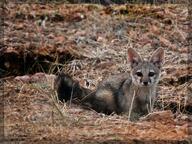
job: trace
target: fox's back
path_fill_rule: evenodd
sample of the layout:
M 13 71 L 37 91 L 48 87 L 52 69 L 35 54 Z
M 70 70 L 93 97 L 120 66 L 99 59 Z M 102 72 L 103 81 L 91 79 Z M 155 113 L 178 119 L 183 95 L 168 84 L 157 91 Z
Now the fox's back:
M 119 88 L 124 81 L 130 78 L 130 74 L 128 73 L 118 73 L 120 74 L 113 75 L 105 79 L 99 83 L 97 90 L 104 88 L 119 89 Z

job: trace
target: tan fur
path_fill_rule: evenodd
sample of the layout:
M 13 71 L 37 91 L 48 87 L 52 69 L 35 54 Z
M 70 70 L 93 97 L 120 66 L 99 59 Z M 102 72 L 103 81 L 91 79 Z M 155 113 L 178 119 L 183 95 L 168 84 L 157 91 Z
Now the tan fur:
M 106 103 L 106 105 L 108 105 L 110 110 L 114 111 L 116 108 L 114 100 L 114 98 L 113 94 L 111 90 L 104 89 L 102 90 L 97 92 L 96 98 L 102 101 L 105 101 Z

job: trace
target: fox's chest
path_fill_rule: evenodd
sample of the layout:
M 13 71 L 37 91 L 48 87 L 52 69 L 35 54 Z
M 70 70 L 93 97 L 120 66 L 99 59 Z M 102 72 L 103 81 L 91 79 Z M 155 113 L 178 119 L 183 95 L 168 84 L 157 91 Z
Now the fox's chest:
M 137 91 L 135 95 L 135 100 L 141 103 L 141 104 L 145 104 L 146 102 L 146 104 L 150 102 L 150 99 L 151 101 L 154 97 L 154 92 L 155 94 L 154 90 L 150 89 L 141 89 Z
M 126 112 L 130 110 L 130 108 L 134 111 L 143 113 L 144 111 L 144 113 L 149 109 L 149 105 L 153 105 L 155 94 L 155 89 L 150 88 L 152 89 L 142 88 L 144 89 L 132 89 L 128 91 L 127 90 L 124 94 L 125 99 L 124 102 L 122 102 L 124 108 L 124 112 L 125 110 Z

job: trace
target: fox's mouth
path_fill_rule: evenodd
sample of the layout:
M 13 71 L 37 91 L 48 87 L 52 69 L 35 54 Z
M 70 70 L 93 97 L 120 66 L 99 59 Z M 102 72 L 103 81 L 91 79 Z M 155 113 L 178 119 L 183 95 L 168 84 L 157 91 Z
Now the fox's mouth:
M 153 85 L 150 83 L 147 84 L 139 83 L 139 86 L 142 87 L 147 87 L 145 88 L 150 87 Z
M 150 85 L 142 85 L 142 87 L 150 87 Z
M 144 85 L 143 85 L 142 83 L 141 87 L 147 87 L 145 88 L 150 87 L 152 86 L 152 84 Z

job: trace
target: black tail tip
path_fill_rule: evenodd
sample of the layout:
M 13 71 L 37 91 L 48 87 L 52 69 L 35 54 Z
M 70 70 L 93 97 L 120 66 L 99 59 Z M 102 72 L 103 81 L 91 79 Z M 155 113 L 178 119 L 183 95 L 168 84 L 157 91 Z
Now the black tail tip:
M 78 87 L 79 83 L 78 85 L 78 82 L 74 81 L 69 75 L 62 72 L 58 74 L 55 80 L 54 85 L 54 86 L 56 90 L 58 95 L 58 99 L 63 102 L 63 101 L 67 101 L 70 100 L 72 93 L 73 89 L 77 87 Z

